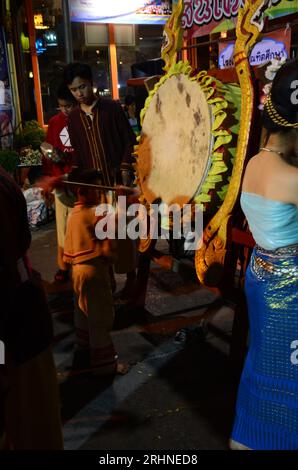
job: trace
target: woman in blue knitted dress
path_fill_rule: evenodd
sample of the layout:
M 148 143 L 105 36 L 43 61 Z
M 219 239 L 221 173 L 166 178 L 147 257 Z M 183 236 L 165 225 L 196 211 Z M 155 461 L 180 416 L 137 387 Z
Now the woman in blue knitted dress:
M 264 108 L 264 126 L 267 131 L 266 145 L 248 163 L 244 177 L 241 198 L 241 205 L 247 219 L 256 243 L 246 275 L 245 289 L 247 298 L 250 327 L 250 344 L 238 391 L 235 421 L 232 433 L 231 449 L 298 450 L 298 59 L 281 66 L 275 77 L 270 94 Z

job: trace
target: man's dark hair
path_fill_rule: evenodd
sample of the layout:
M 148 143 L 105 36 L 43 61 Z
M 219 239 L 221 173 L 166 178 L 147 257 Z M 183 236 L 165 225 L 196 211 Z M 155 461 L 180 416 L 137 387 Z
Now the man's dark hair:
M 62 83 L 58 88 L 56 94 L 58 99 L 64 100 L 72 103 L 75 104 L 77 103 L 71 92 L 69 90 L 65 83 Z
M 91 67 L 87 64 L 78 62 L 74 62 L 69 64 L 64 68 L 64 80 L 66 84 L 66 85 L 70 85 L 76 77 L 77 77 L 88 80 L 91 83 L 93 83 L 92 72 Z

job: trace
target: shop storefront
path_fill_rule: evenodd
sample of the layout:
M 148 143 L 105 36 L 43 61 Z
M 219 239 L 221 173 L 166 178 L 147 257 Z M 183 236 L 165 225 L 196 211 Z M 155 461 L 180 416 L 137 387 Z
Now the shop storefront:
M 56 101 L 55 92 L 61 79 L 63 67 L 66 63 L 73 60 L 86 62 L 92 67 L 94 79 L 94 87 L 99 94 L 123 100 L 133 90 L 127 87 L 127 80 L 133 77 L 158 74 L 159 67 L 154 68 L 154 62 L 148 67 L 136 71 L 134 64 L 145 64 L 151 60 L 159 58 L 163 37 L 163 27 L 177 0 L 166 1 L 158 0 L 131 0 L 127 2 L 120 0 L 51 0 L 11 0 L 11 18 L 17 81 L 17 95 L 23 120 L 36 119 L 43 127 L 56 111 Z M 193 67 L 197 67 L 201 69 L 224 68 L 232 66 L 233 43 L 235 39 L 235 23 L 242 1 L 208 2 L 197 2 L 193 0 L 185 0 L 182 21 L 184 32 L 184 42 L 181 54 L 183 59 L 188 59 Z M 282 54 L 288 58 L 297 54 L 298 32 L 297 0 L 274 0 L 271 8 L 268 12 L 261 45 L 256 45 L 254 65 L 260 65 L 270 58 Z
M 243 6 L 243 0 L 232 0 L 223 2 L 218 0 L 199 2 L 195 0 L 184 0 L 184 12 L 181 20 L 184 31 L 184 53 L 193 66 L 201 69 L 224 68 L 233 67 L 233 48 L 236 35 L 235 28 L 239 8 Z M 251 65 L 256 66 L 264 64 L 273 58 L 289 58 L 297 56 L 298 44 L 298 0 L 273 0 L 270 8 L 266 11 L 263 31 L 258 42 L 251 54 Z
M 152 1 L 134 0 L 127 2 L 116 0 L 91 0 L 87 2 L 79 0 L 15 0 L 17 14 L 14 20 L 17 39 L 20 45 L 18 53 L 19 68 L 22 78 L 19 87 L 30 91 L 26 93 L 21 91 L 21 105 L 22 113 L 27 112 L 31 118 L 36 118 L 41 125 L 46 125 L 50 117 L 56 112 L 55 93 L 61 79 L 63 65 L 72 60 L 88 63 L 92 68 L 94 79 L 94 86 L 99 94 L 123 100 L 129 91 L 127 87 L 127 79 L 132 76 L 131 66 L 137 63 L 159 58 L 162 41 L 163 27 L 171 11 L 172 2 L 157 0 Z

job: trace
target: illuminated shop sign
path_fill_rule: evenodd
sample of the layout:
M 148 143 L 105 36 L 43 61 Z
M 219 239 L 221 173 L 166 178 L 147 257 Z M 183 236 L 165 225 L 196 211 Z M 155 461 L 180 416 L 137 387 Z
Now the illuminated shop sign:
M 57 46 L 57 35 L 55 31 L 47 31 L 44 35 L 45 43 L 47 47 L 50 47 Z
M 37 38 L 35 42 L 36 50 L 37 54 L 39 55 L 46 51 L 46 46 L 43 39 L 42 38 L 38 38 L 38 40 Z
M 47 29 L 50 27 L 48 26 L 43 24 L 43 18 L 42 14 L 35 14 L 34 17 L 34 25 L 35 29 Z
M 172 0 L 152 0 L 148 1 L 142 0 L 131 0 L 127 1 L 121 0 L 69 0 L 70 10 L 70 17 L 72 22 L 114 23 L 123 24 L 164 24 L 171 13 L 172 4 Z

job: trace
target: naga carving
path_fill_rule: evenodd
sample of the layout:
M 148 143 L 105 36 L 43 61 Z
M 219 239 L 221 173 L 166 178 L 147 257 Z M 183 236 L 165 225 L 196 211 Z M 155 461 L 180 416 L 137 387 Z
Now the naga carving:
M 177 5 L 172 14 L 168 20 L 165 26 L 163 34 L 163 44 L 161 50 L 161 56 L 165 63 L 164 69 L 167 73 L 173 64 L 174 65 L 177 61 L 177 55 L 181 47 L 183 31 L 181 27 L 181 20 L 183 13 L 184 8 L 184 4 L 183 0 L 179 0 Z
M 243 8 L 239 8 L 236 32 L 237 36 L 234 55 L 235 65 L 239 80 L 241 91 L 241 118 L 236 151 L 231 176 L 223 202 L 204 230 L 202 245 L 196 251 L 195 258 L 196 272 L 201 283 L 210 284 L 210 279 L 214 285 L 218 283 L 222 275 L 229 243 L 228 236 L 228 228 L 239 193 L 241 181 L 252 123 L 254 100 L 254 90 L 248 57 L 263 27 L 263 13 L 272 4 L 271 0 L 247 0 Z M 164 69 L 170 77 L 178 66 L 177 57 L 181 42 L 183 32 L 181 22 L 184 6 L 183 0 L 179 0 L 177 6 L 166 24 L 164 32 L 165 41 L 162 48 L 162 57 L 166 63 Z M 150 93 L 144 109 L 141 115 L 142 121 L 153 96 L 166 78 L 165 75 Z M 148 233 L 147 238 L 140 240 L 139 250 L 144 253 L 151 247 L 153 241 Z M 142 193 L 140 201 L 150 210 L 148 202 Z M 138 166 L 136 165 L 137 180 L 140 184 Z M 213 273 L 210 277 L 212 265 L 221 269 L 213 269 Z
M 237 38 L 235 46 L 234 57 L 235 65 L 240 84 L 242 97 L 241 102 L 241 122 L 234 165 L 228 190 L 222 205 L 204 230 L 202 246 L 196 251 L 195 260 L 197 274 L 199 279 L 202 283 L 206 283 L 206 278 L 207 272 L 212 266 L 224 266 L 228 242 L 228 226 L 236 202 L 239 194 L 243 169 L 247 153 L 247 147 L 251 129 L 253 113 L 254 99 L 254 92 L 249 61 L 249 54 L 263 28 L 263 14 L 267 7 L 271 5 L 271 0 L 247 0 L 243 8 L 239 9 L 236 31 Z M 213 271 L 218 273 L 218 279 L 213 278 L 212 283 L 216 284 L 220 280 L 223 270 Z

